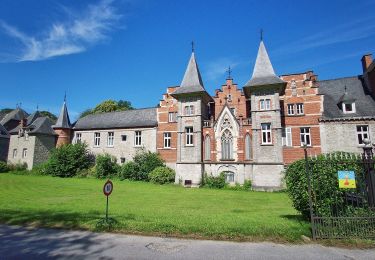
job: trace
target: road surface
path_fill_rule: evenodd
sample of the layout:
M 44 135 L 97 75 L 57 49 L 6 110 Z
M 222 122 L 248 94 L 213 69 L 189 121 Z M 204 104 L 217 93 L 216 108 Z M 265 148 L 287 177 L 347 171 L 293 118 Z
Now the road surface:
M 367 250 L 352 250 L 329 247 L 314 244 L 296 245 L 277 244 L 265 242 L 259 243 L 244 243 L 220 241 L 194 240 L 154 237 L 101 233 L 95 233 L 83 231 L 70 231 L 54 229 L 34 229 L 17 226 L 0 225 L 0 259 L 44 259 L 48 258 L 69 259 L 182 259 L 279 259 L 317 259 L 321 260 L 330 259 L 375 259 L 375 249 Z

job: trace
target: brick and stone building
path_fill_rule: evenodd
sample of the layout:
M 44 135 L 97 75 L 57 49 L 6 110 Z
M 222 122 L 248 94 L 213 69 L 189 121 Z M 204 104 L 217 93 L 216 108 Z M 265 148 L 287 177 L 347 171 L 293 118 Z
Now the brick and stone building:
M 319 81 L 313 71 L 276 76 L 263 41 L 261 40 L 252 75 L 247 83 L 240 87 L 229 74 L 222 86 L 212 95 L 206 91 L 194 52 L 192 53 L 180 86 L 169 86 L 159 102 L 159 107 L 89 115 L 78 120 L 75 124 L 71 125 L 65 101 L 55 126 L 50 125 L 48 131 L 42 136 L 50 136 L 48 149 L 72 142 L 86 142 L 93 154 L 108 153 L 116 157 L 119 163 L 124 163 L 132 159 L 137 152 L 147 150 L 159 153 L 169 167 L 176 169 L 176 183 L 181 183 L 187 186 L 198 186 L 201 182 L 204 174 L 216 176 L 224 171 L 227 182 L 243 184 L 247 180 L 251 180 L 254 188 L 262 190 L 273 190 L 282 188 L 283 171 L 289 164 L 304 157 L 303 147 L 307 146 L 310 155 L 336 151 L 360 152 L 365 138 L 375 141 L 375 65 L 370 54 L 362 57 L 363 75 L 345 78 Z M 26 143 L 21 133 L 27 132 L 37 138 L 38 119 L 19 120 L 21 126 L 9 132 L 11 133 L 8 161 L 13 162 L 21 160 L 18 153 L 14 159 L 12 150 L 22 150 Z M 30 168 L 36 163 L 27 161 Z

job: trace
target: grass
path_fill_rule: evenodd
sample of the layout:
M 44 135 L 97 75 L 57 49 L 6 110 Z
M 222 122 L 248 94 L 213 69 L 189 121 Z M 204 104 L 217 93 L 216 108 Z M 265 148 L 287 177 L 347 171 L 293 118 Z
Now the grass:
M 309 223 L 302 220 L 299 214 L 292 208 L 290 200 L 285 193 L 248 192 L 244 191 L 201 189 L 189 189 L 173 185 L 166 185 L 162 186 L 149 183 L 113 180 L 114 189 L 109 201 L 109 215 L 118 222 L 114 231 L 119 232 L 152 235 L 164 235 L 191 238 L 224 239 L 230 240 L 253 241 L 265 240 L 279 242 L 292 242 L 301 241 L 301 235 L 310 236 Z M 57 227 L 94 230 L 97 223 L 105 214 L 105 197 L 102 192 L 103 180 L 71 178 L 67 179 L 45 176 L 32 176 L 8 174 L 0 174 L 0 222 L 8 224 L 22 224 L 49 227 Z

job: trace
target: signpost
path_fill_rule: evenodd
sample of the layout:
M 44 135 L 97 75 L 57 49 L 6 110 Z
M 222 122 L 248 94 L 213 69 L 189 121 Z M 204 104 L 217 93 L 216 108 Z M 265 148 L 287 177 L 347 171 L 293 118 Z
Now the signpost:
M 104 184 L 103 188 L 103 192 L 106 197 L 106 221 L 108 224 L 108 211 L 109 195 L 112 193 L 113 189 L 113 184 L 110 180 L 106 180 L 108 181 Z
M 356 184 L 355 175 L 354 171 L 338 171 L 339 187 L 340 188 L 356 189 Z

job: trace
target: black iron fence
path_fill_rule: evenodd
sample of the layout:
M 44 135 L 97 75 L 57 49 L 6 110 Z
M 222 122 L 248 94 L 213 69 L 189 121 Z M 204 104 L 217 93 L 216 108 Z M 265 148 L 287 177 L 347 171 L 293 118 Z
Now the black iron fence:
M 305 148 L 306 172 L 308 177 L 309 195 L 308 197 L 311 217 L 312 233 L 314 239 L 361 238 L 375 238 L 375 183 L 374 160 L 373 150 L 370 146 L 366 146 L 362 155 L 357 155 L 346 153 L 337 153 L 312 157 L 308 157 Z

